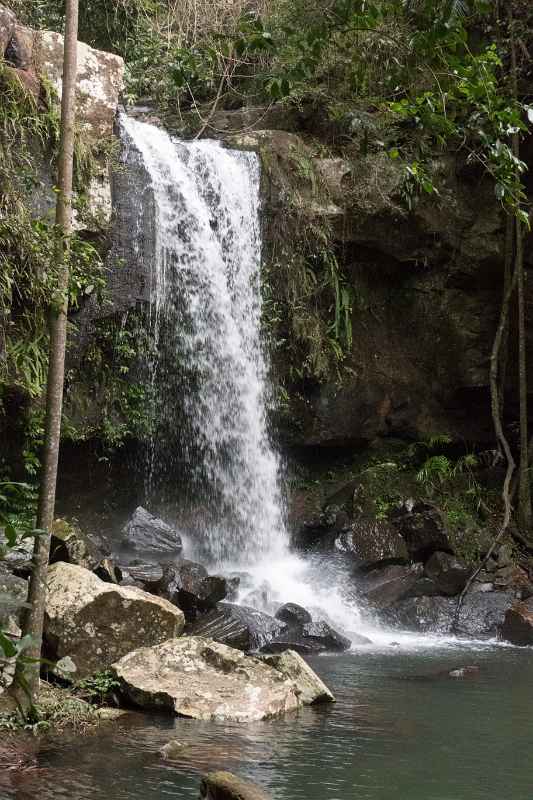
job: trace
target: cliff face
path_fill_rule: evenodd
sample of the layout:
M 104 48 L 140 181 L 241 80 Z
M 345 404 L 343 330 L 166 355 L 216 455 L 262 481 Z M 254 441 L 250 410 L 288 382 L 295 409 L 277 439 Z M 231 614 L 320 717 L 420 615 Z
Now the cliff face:
M 292 398 L 287 440 L 292 444 L 323 447 L 364 445 L 380 437 L 420 438 L 438 433 L 484 445 L 493 441 L 489 393 L 489 360 L 501 302 L 505 231 L 505 222 L 490 182 L 454 155 L 442 155 L 431 164 L 435 193 L 418 197 L 407 211 L 402 165 L 375 149 L 346 158 L 318 156 L 317 139 L 303 133 L 274 130 L 229 137 L 231 142 L 260 151 L 265 171 L 264 208 L 267 258 L 285 236 L 283 220 L 297 206 L 298 227 L 312 231 L 328 228 L 331 244 L 352 295 L 352 340 L 338 378 L 301 382 Z M 511 330 L 507 408 L 511 418 L 516 398 L 513 334 Z M 278 377 L 287 378 L 283 362 L 277 365 Z M 531 267 L 531 250 L 526 246 L 528 263 Z M 528 291 L 528 306 L 533 303 L 533 295 Z M 533 341 L 528 342 L 533 357 Z M 317 250 L 323 245 L 316 239 Z

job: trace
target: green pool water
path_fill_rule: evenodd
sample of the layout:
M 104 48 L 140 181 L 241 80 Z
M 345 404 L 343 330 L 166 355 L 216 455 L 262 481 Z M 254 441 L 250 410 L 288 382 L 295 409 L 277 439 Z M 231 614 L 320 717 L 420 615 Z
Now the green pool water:
M 80 800 L 148 800 L 198 797 L 199 777 L 205 770 L 228 769 L 262 784 L 277 800 L 517 800 L 533 800 L 533 651 L 488 645 L 450 646 L 411 650 L 394 648 L 313 659 L 312 665 L 334 691 L 338 701 L 334 706 L 312 707 L 282 719 L 248 725 L 202 723 L 159 716 L 132 715 L 121 722 L 103 725 L 94 733 L 41 747 L 38 768 L 0 778 L 1 799 Z M 170 765 L 159 758 L 158 749 L 172 737 L 184 743 L 182 761 Z M 461 680 L 446 677 L 451 668 L 467 664 L 480 665 L 479 676 Z

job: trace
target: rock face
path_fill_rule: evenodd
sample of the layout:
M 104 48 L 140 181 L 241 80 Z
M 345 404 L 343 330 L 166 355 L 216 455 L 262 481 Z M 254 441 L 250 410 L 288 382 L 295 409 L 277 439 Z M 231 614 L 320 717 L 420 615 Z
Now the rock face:
M 225 598 L 227 593 L 226 579 L 220 576 L 210 576 L 203 566 L 191 561 L 185 560 L 176 565 L 166 565 L 161 579 L 156 588 L 156 593 L 160 596 L 164 597 L 182 609 L 188 621 L 194 621 L 198 615 L 213 609 L 217 603 Z
M 123 543 L 133 550 L 159 553 L 169 555 L 178 554 L 182 548 L 182 543 L 178 532 L 165 522 L 152 515 L 143 508 L 139 506 L 123 529 Z
M 305 608 L 293 603 L 287 603 L 278 610 L 275 615 L 276 619 L 281 621 L 288 625 L 303 625 L 312 621 L 311 615 Z
M 200 800 L 270 800 L 270 796 L 260 787 L 229 772 L 221 771 L 210 773 L 203 777 L 200 788 Z
M 366 568 L 380 562 L 401 561 L 405 563 L 408 559 L 408 551 L 405 541 L 394 527 L 386 522 L 361 519 L 356 521 L 350 529 L 339 534 L 335 540 L 335 549 L 352 555 L 359 567 Z
M 411 566 L 393 565 L 373 570 L 369 573 L 358 578 L 357 583 L 358 591 L 367 602 L 375 608 L 384 609 L 392 606 L 410 595 L 422 573 L 423 568 L 421 564 L 416 564 Z
M 293 686 L 281 673 L 261 661 L 209 639 L 193 636 L 168 641 L 154 647 L 145 647 L 129 653 L 111 667 L 121 685 L 121 692 L 140 707 L 167 710 L 177 715 L 204 720 L 247 722 L 276 716 L 297 709 L 300 703 Z
M 442 552 L 435 552 L 426 563 L 424 567 L 424 574 L 432 583 L 435 589 L 434 594 L 453 596 L 459 594 L 465 586 L 471 571 L 466 564 L 452 555 Z
M 528 646 L 533 645 L 533 597 L 525 602 L 517 603 L 506 611 L 504 620 L 499 630 L 500 635 L 502 639 L 518 646 Z
M 204 615 L 195 622 L 187 627 L 187 634 L 210 637 L 216 641 L 244 651 L 258 650 L 277 636 L 286 629 L 286 625 L 280 621 L 268 615 L 253 608 L 225 603 L 220 603 L 216 609 Z
M 47 645 L 58 659 L 69 655 L 77 667 L 77 677 L 83 677 L 106 668 L 120 657 L 139 647 L 154 645 L 181 634 L 184 627 L 184 614 L 169 602 L 132 587 L 121 587 L 101 581 L 97 576 L 78 566 L 58 562 L 48 569 L 48 594 L 46 607 L 44 632 Z
M 457 605 L 457 599 L 448 597 L 416 597 L 406 599 L 386 612 L 385 618 L 388 622 L 395 623 L 400 627 L 423 632 L 435 632 L 446 633 L 451 632 Z M 458 621 L 457 633 L 468 636 L 495 636 L 502 624 L 506 613 L 515 600 L 514 592 L 469 593 L 465 598 Z
M 414 561 L 424 561 L 437 551 L 451 552 L 451 547 L 441 513 L 436 507 L 428 503 L 406 501 L 394 514 L 392 520 L 394 526 L 406 544 L 409 555 Z
M 348 650 L 352 641 L 335 630 L 324 620 L 313 620 L 304 624 L 292 624 L 279 634 L 274 637 L 262 647 L 262 651 L 268 653 L 278 653 L 290 649 L 304 655 L 317 654 L 325 652 L 342 652 Z
M 286 649 L 283 653 L 263 656 L 263 660 L 293 682 L 298 696 L 301 702 L 306 705 L 325 702 L 335 702 L 335 697 L 322 681 L 297 652 Z

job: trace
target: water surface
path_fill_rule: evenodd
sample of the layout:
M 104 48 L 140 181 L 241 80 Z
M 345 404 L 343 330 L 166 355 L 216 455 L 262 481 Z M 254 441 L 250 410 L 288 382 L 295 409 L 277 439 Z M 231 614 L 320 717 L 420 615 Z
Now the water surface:
M 226 768 L 262 784 L 278 800 L 501 800 L 530 800 L 533 796 L 533 713 L 533 654 L 530 650 L 485 646 L 447 648 L 402 652 L 397 649 L 314 658 L 312 664 L 338 696 L 337 705 L 309 708 L 282 719 L 248 725 L 202 723 L 159 716 L 132 715 L 120 723 L 108 723 L 89 736 L 44 747 L 39 756 L 39 769 L 0 781 L 0 799 L 74 800 L 144 800 L 197 798 L 201 772 Z M 159 758 L 158 749 L 172 737 L 184 744 L 182 761 L 168 765 Z M 482 668 L 478 677 L 455 681 L 444 674 L 452 667 L 476 663 Z

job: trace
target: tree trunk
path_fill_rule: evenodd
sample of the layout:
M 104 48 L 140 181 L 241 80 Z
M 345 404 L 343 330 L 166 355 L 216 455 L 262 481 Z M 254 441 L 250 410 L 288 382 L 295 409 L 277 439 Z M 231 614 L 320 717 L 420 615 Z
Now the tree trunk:
M 525 312 L 524 280 L 523 227 L 521 220 L 516 217 L 516 230 L 515 270 L 517 277 L 517 311 L 518 333 L 518 367 L 519 389 L 520 443 L 520 458 L 518 500 L 518 523 L 523 533 L 527 533 L 531 523 L 531 495 L 529 473 L 529 462 L 527 375 Z M 511 75 L 513 96 L 516 101 L 518 95 L 518 77 L 515 30 L 512 8 L 509 7 L 509 18 L 511 54 Z M 513 154 L 517 159 L 520 155 L 519 133 L 514 133 L 512 137 L 512 146 Z
M 46 577 L 49 558 L 51 531 L 54 518 L 58 460 L 62 411 L 68 304 L 69 266 L 68 250 L 72 221 L 72 194 L 75 123 L 75 96 L 77 65 L 78 0 L 66 0 L 66 15 L 61 114 L 61 135 L 58 165 L 58 189 L 56 211 L 56 223 L 58 230 L 57 256 L 58 278 L 55 302 L 49 313 L 49 360 L 47 382 L 45 437 L 37 519 L 37 525 L 44 533 L 35 539 L 32 574 L 30 580 L 28 601 L 29 606 L 23 625 L 23 634 L 32 636 L 32 643 L 26 654 L 28 658 L 38 660 L 41 654 L 44 615 L 46 598 Z M 22 688 L 29 702 L 33 702 L 38 690 L 39 674 L 39 662 L 27 665 L 18 664 L 16 685 L 19 701 Z

